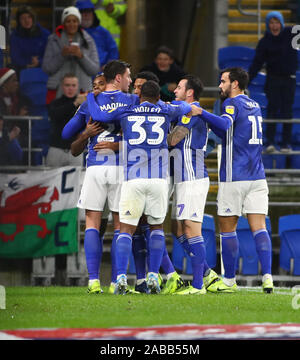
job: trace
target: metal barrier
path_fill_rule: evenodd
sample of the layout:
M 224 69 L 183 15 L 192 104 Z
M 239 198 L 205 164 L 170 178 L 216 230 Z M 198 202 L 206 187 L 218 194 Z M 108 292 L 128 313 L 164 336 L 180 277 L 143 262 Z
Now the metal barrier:
M 261 33 L 261 0 L 257 0 L 257 12 L 248 12 L 242 9 L 242 0 L 237 0 L 237 8 L 239 12 L 243 15 L 248 16 L 255 16 L 257 17 L 258 29 L 258 39 L 260 39 Z

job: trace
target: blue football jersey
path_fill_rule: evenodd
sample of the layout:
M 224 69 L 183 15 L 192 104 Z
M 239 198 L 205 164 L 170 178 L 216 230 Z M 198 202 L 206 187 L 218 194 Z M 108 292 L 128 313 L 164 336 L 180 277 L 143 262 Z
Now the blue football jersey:
M 198 116 L 194 116 L 190 118 L 183 116 L 178 119 L 178 120 L 176 125 L 185 127 L 189 129 L 189 133 L 179 142 L 175 146 L 170 152 L 170 157 L 175 159 L 173 160 L 174 167 L 174 182 L 177 183 L 185 181 L 190 181 L 203 178 L 208 176 L 206 166 L 204 160 L 208 137 L 208 124 Z M 192 104 L 200 107 L 199 102 L 193 102 Z
M 233 124 L 222 136 L 222 153 L 220 169 L 220 182 L 242 181 L 264 179 L 265 175 L 264 168 L 261 155 L 262 151 L 262 116 L 259 104 L 245 95 L 239 95 L 233 98 L 227 98 L 223 104 L 222 115 L 230 118 Z
M 159 105 L 148 102 L 144 102 L 139 105 L 119 108 L 100 112 L 95 109 L 93 96 L 88 96 L 89 110 L 93 115 L 93 119 L 108 122 L 119 120 L 122 128 L 123 136 L 122 164 L 124 167 L 124 172 L 125 180 L 129 180 L 139 178 L 165 178 L 168 176 L 169 164 L 169 154 L 167 142 L 167 137 L 168 131 L 172 118 L 180 116 L 191 111 L 191 106 L 186 103 L 180 105 L 160 104 Z
M 119 165 L 119 152 L 113 153 L 112 152 L 108 153 L 106 150 L 97 152 L 93 148 L 98 142 L 105 141 L 115 142 L 123 140 L 122 139 L 120 123 L 116 118 L 116 121 L 109 123 L 100 123 L 104 130 L 103 132 L 93 137 L 89 137 L 88 147 L 87 166 L 104 165 Z M 139 99 L 137 95 L 129 94 L 116 90 L 118 91 L 105 91 L 101 93 L 96 97 L 96 101 L 97 105 L 101 111 L 109 111 L 116 108 L 120 107 L 124 107 L 139 103 Z M 90 114 L 87 107 L 84 108 L 87 109 L 86 121 L 88 121 Z

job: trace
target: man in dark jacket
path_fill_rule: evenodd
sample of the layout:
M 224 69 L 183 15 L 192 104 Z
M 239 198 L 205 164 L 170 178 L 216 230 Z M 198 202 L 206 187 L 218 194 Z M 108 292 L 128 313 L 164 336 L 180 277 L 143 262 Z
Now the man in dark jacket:
M 78 94 L 79 88 L 78 78 L 72 74 L 66 74 L 63 78 L 61 83 L 63 95 L 60 97 L 52 101 L 49 105 L 49 113 L 51 130 L 50 139 L 50 146 L 46 160 L 46 166 L 65 166 L 70 165 L 79 166 L 83 166 L 83 156 L 73 157 L 70 150 L 71 143 L 74 139 L 69 141 L 62 139 L 61 134 L 65 125 L 74 115 L 79 106 L 86 100 L 86 93 Z
M 265 91 L 268 101 L 267 114 L 267 118 L 272 119 L 293 119 L 292 108 L 294 100 L 296 84 L 297 58 L 297 50 L 292 48 L 292 39 L 293 35 L 290 27 L 285 27 L 283 17 L 281 13 L 277 11 L 270 11 L 266 17 L 266 31 L 264 36 L 258 43 L 254 59 L 249 69 L 249 80 L 252 81 L 264 64 L 266 65 L 266 70 L 267 74 L 265 87 Z M 283 127 L 281 149 L 282 152 L 289 152 L 290 150 L 292 124 L 284 124 Z M 267 143 L 266 152 L 272 152 L 275 150 L 274 143 L 275 143 L 276 123 L 270 123 L 267 127 L 266 134 Z

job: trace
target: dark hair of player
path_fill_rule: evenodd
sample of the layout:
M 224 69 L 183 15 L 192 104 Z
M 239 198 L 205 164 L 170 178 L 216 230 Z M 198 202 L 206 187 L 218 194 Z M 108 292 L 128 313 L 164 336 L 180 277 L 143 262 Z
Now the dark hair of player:
M 247 88 L 249 80 L 249 76 L 247 71 L 240 67 L 230 67 L 221 71 L 221 75 L 224 73 L 228 72 L 229 73 L 229 77 L 231 84 L 233 81 L 237 81 L 239 85 L 240 90 L 244 90 Z
M 148 81 L 151 80 L 156 82 L 159 83 L 159 77 L 158 79 L 157 75 L 150 71 L 142 71 L 138 73 L 135 77 L 134 81 L 139 78 L 140 79 L 144 79 Z
M 109 62 L 104 66 L 103 72 L 107 82 L 113 81 L 115 79 L 116 75 L 120 74 L 122 75 L 125 73 L 126 69 L 131 67 L 131 65 L 130 64 L 125 62 L 126 61 L 118 60 L 113 60 Z
M 194 89 L 194 99 L 198 100 L 199 99 L 204 88 L 203 84 L 199 77 L 189 74 L 187 75 L 186 75 L 181 79 L 186 79 L 187 81 L 186 86 L 186 90 L 192 89 L 193 91 Z
M 141 90 L 141 96 L 143 99 L 156 100 L 156 102 L 159 98 L 160 94 L 160 89 L 159 84 L 152 80 L 149 80 L 142 85 Z

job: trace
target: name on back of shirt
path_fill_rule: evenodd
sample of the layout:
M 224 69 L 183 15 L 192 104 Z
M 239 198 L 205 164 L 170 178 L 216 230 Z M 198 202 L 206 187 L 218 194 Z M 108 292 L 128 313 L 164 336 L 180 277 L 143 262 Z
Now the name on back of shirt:
M 99 107 L 101 111 L 105 111 L 114 110 L 120 107 L 124 107 L 129 105 L 125 103 L 116 102 L 116 103 L 107 104 L 101 105 L 99 105 Z
M 134 108 L 134 111 L 138 113 L 143 112 L 152 112 L 159 113 L 161 112 L 161 108 L 155 107 L 140 106 L 136 108 Z
M 251 102 L 249 101 L 246 103 L 249 108 L 259 108 L 259 104 L 256 102 Z

